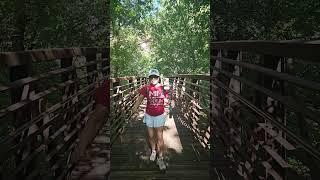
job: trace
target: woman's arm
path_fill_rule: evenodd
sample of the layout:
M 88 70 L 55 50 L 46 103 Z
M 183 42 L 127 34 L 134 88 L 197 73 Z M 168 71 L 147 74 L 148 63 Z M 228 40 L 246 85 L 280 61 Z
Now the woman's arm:
M 136 113 L 140 104 L 141 104 L 144 98 L 147 97 L 147 86 L 145 85 L 139 89 L 139 96 L 136 100 L 134 106 L 132 108 L 132 113 Z

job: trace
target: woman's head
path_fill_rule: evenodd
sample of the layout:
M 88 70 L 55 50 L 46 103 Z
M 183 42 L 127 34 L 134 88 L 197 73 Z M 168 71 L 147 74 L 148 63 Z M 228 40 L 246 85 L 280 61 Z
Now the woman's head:
M 148 77 L 149 75 L 149 82 L 155 85 L 159 83 L 160 83 L 160 79 L 159 77 L 160 75 L 158 70 L 156 69 L 151 69 L 149 72 Z

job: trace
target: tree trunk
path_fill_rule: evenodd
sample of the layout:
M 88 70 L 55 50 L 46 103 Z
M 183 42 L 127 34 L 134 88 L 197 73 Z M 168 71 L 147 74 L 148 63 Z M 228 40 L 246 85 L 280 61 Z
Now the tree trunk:
M 15 3 L 15 25 L 15 32 L 12 38 L 13 38 L 13 51 L 20 51 L 25 49 L 24 44 L 24 36 L 26 23 L 25 12 L 25 0 L 16 0 Z

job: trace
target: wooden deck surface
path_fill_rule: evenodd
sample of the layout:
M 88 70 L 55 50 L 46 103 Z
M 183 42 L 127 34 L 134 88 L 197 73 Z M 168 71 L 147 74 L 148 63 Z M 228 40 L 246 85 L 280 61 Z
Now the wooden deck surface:
M 78 163 L 73 170 L 71 174 L 71 179 L 74 180 L 106 180 L 109 174 L 110 170 L 110 134 L 109 123 L 106 123 L 99 132 L 99 133 L 95 138 L 93 142 L 87 149 L 85 154 Z
M 108 123 L 104 125 L 92 144 L 88 148 L 85 154 L 81 159 L 72 172 L 72 180 L 153 180 L 183 180 L 181 179 L 189 180 L 193 179 L 200 180 L 212 179 L 219 180 L 224 180 L 239 179 L 234 169 L 230 169 L 226 163 L 228 163 L 223 155 L 223 152 L 217 151 L 210 159 L 215 161 L 211 165 L 209 174 L 210 160 L 209 153 L 196 141 L 189 129 L 184 126 L 185 122 L 180 122 L 175 113 L 172 119 L 167 117 L 164 131 L 165 153 L 165 159 L 167 166 L 166 172 L 161 172 L 155 162 L 149 161 L 150 149 L 146 140 L 147 134 L 146 125 L 142 122 L 144 105 L 143 104 L 139 115 L 130 119 L 126 126 L 124 133 L 120 135 L 112 146 L 110 151 L 110 131 Z M 217 146 L 218 149 L 225 149 Z
M 138 116 L 131 119 L 127 125 L 125 132 L 120 136 L 112 146 L 111 159 L 111 167 L 110 180 L 134 180 L 169 179 L 178 180 L 187 179 L 198 179 L 204 180 L 209 179 L 209 153 L 205 151 L 201 145 L 195 141 L 188 129 L 183 126 L 175 117 L 171 118 L 167 117 L 164 131 L 165 151 L 165 160 L 167 164 L 167 169 L 165 172 L 161 172 L 155 162 L 149 161 L 150 149 L 146 140 L 147 135 L 146 126 L 142 121 L 143 116 L 143 112 L 142 110 Z

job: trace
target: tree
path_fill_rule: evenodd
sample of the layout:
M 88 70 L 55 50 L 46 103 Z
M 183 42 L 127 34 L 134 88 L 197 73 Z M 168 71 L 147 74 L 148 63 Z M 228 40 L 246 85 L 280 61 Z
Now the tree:
M 162 1 L 161 8 L 156 17 L 152 20 L 151 29 L 151 35 L 153 40 L 152 45 L 154 52 L 154 58 L 160 70 L 167 74 L 184 73 L 209 73 L 209 53 L 208 49 L 209 39 L 209 1 L 176 1 L 178 2 L 170 1 Z

